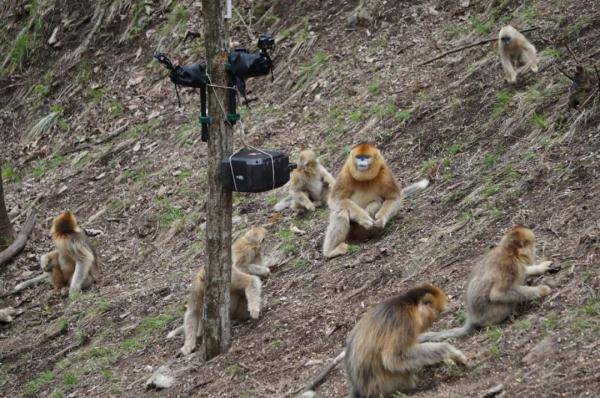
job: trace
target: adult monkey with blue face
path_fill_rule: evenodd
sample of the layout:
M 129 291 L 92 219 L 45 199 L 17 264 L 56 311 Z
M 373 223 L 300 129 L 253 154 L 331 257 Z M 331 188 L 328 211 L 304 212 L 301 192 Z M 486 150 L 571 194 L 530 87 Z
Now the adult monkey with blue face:
M 336 179 L 328 199 L 328 203 L 330 210 L 330 217 L 323 247 L 324 257 L 331 258 L 345 254 L 348 249 L 347 238 L 357 230 L 373 235 L 382 230 L 400 208 L 402 199 L 428 186 L 429 182 L 424 179 L 401 190 L 399 185 L 378 149 L 371 144 L 363 143 L 352 148 L 342 170 Z

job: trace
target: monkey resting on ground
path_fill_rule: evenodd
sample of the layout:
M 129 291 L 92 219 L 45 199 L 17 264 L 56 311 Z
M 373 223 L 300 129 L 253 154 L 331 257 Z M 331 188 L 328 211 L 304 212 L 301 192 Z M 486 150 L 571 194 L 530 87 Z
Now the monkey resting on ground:
M 507 25 L 500 30 L 499 34 L 498 45 L 501 62 L 506 78 L 509 83 L 515 83 L 518 74 L 526 71 L 530 69 L 534 72 L 538 72 L 538 61 L 535 47 L 523 35 L 510 25 Z
M 422 335 L 419 341 L 437 341 L 469 334 L 477 328 L 496 324 L 501 322 L 513 313 L 515 308 L 518 303 L 530 301 L 550 294 L 550 289 L 547 285 L 531 286 L 524 285 L 527 276 L 542 274 L 550 269 L 551 261 L 546 261 L 536 265 L 532 265 L 535 258 L 535 235 L 530 229 L 521 226 L 517 226 L 508 231 L 503 237 L 498 246 L 491 250 L 474 268 L 473 273 L 469 282 L 466 295 L 467 317 L 466 321 L 462 327 L 439 332 L 429 332 Z
M 334 179 L 330 173 L 320 163 L 314 151 L 310 150 L 304 150 L 300 152 L 298 159 L 298 168 L 291 173 L 289 194 L 274 206 L 274 211 L 281 211 L 288 207 L 298 211 L 313 211 L 325 201 L 330 190 L 334 183 Z
M 250 230 L 232 244 L 232 268 L 230 294 L 230 318 L 238 320 L 256 319 L 259 317 L 262 285 L 261 281 L 257 275 L 264 276 L 270 273 L 269 269 L 263 265 L 261 253 L 262 247 L 266 233 L 266 228 L 256 227 Z M 203 266 L 196 274 L 191 285 L 183 325 L 173 330 L 167 335 L 168 339 L 175 337 L 183 331 L 185 338 L 184 344 L 180 351 L 184 356 L 192 353 L 196 347 L 197 338 L 201 336 L 202 330 L 201 326 L 204 297 L 206 289 L 205 271 Z
M 426 284 L 389 299 L 370 309 L 360 320 L 351 332 L 347 344 L 345 361 L 347 374 L 352 385 L 352 398 L 374 398 L 385 397 L 397 391 L 405 391 L 416 387 L 416 371 L 425 366 L 443 362 L 452 361 L 460 365 L 467 365 L 467 359 L 463 353 L 448 343 L 417 343 L 418 336 L 428 329 L 446 307 L 447 298 L 444 292 L 436 286 Z
M 80 228 L 74 215 L 67 211 L 54 218 L 51 229 L 51 233 L 56 249 L 40 257 L 41 269 L 49 274 L 54 288 L 55 292 L 71 296 L 90 286 L 95 281 L 99 281 L 98 262 L 98 257 L 93 246 L 85 234 Z
M 327 229 L 323 247 L 323 253 L 325 257 L 332 258 L 346 253 L 348 246 L 346 242 L 349 235 L 357 230 L 359 236 L 362 230 L 375 234 L 383 230 L 387 223 L 398 211 L 403 197 L 407 197 L 416 192 L 427 187 L 429 182 L 424 179 L 401 190 L 390 169 L 379 151 L 375 146 L 364 143 L 354 147 L 350 153 L 340 173 L 336 179 L 328 200 L 330 211 L 329 224 Z

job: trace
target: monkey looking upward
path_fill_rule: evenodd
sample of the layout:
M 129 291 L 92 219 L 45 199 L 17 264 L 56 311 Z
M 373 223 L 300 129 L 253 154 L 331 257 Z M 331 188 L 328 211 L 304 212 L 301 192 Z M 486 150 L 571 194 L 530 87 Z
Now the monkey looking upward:
M 330 258 L 345 254 L 348 247 L 346 241 L 351 230 L 361 227 L 367 230 L 375 229 L 382 230 L 390 219 L 396 214 L 400 207 L 402 198 L 407 196 L 428 186 L 429 182 L 424 179 L 402 190 L 393 175 L 378 149 L 372 145 L 364 143 L 353 147 L 340 173 L 336 179 L 328 200 L 330 211 L 329 224 L 327 229 L 323 247 L 323 253 L 325 257 Z
M 417 336 L 428 329 L 446 307 L 447 298 L 444 292 L 436 286 L 426 284 L 389 299 L 369 309 L 352 330 L 348 339 L 345 360 L 347 374 L 352 386 L 351 398 L 374 398 L 385 397 L 398 391 L 405 391 L 416 387 L 416 371 L 425 366 L 450 361 L 466 366 L 467 360 L 464 354 L 453 346 L 446 343 L 417 343 Z
M 465 335 L 480 327 L 493 325 L 501 322 L 513 313 L 517 304 L 545 296 L 550 293 L 550 289 L 547 285 L 531 286 L 525 286 L 525 277 L 543 273 L 549 270 L 551 262 L 547 260 L 537 265 L 533 265 L 535 258 L 535 234 L 529 229 L 521 226 L 517 226 L 508 231 L 503 237 L 498 246 L 489 252 L 474 268 L 473 273 L 468 285 L 466 297 L 467 317 L 466 321 L 462 327 L 439 332 L 429 332 L 422 335 L 419 341 L 437 341 Z
M 313 211 L 326 200 L 329 192 L 334 183 L 334 179 L 331 175 L 319 161 L 314 151 L 310 150 L 304 150 L 300 152 L 298 159 L 298 168 L 291 173 L 289 194 L 274 206 L 274 211 L 281 211 L 290 206 L 293 210 L 300 211 L 306 210 Z
M 518 74 L 526 71 L 530 69 L 534 72 L 538 72 L 538 63 L 536 49 L 521 33 L 511 26 L 507 25 L 500 30 L 498 41 L 499 54 L 506 78 L 509 83 L 515 83 Z

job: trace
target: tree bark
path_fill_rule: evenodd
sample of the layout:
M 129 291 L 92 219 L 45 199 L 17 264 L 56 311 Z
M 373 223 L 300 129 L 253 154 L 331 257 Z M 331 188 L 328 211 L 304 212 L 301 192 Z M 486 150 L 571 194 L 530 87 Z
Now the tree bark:
M 3 250 L 9 246 L 15 238 L 15 232 L 11 223 L 8 217 L 5 202 L 3 188 L 2 176 L 0 172 L 0 251 Z
M 225 120 L 224 111 L 219 104 L 226 106 L 227 90 L 208 86 L 208 115 L 213 119 L 209 127 L 208 156 L 208 186 L 206 236 L 207 268 L 206 267 L 207 288 L 205 294 L 203 317 L 203 356 L 207 360 L 227 351 L 230 344 L 230 319 L 229 315 L 230 297 L 232 225 L 231 221 L 232 205 L 232 193 L 223 187 L 220 170 L 220 160 L 232 153 L 232 127 Z M 213 84 L 227 87 L 227 75 L 223 66 L 227 61 L 229 39 L 227 22 L 223 19 L 224 0 L 202 0 L 207 71 Z
M 0 252 L 0 267 L 6 263 L 21 251 L 24 247 L 27 241 L 29 236 L 32 231 L 36 221 L 36 216 L 34 211 L 30 209 L 30 211 L 25 222 L 21 227 L 21 229 L 16 239 L 4 250 Z

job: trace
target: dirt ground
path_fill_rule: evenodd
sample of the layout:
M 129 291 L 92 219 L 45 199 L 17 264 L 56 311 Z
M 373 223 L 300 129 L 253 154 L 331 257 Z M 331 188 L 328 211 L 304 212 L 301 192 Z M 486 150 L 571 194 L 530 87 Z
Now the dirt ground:
M 154 49 L 165 51 L 183 63 L 198 61 L 203 55 L 203 38 L 182 42 L 187 30 L 203 31 L 200 1 L 147 1 L 75 2 L 68 0 L 14 1 L 1 5 L 0 48 L 9 56 L 0 69 L 0 136 L 4 189 L 11 220 L 18 229 L 32 207 L 39 219 L 24 251 L 0 271 L 0 292 L 8 293 L 18 283 L 39 274 L 39 256 L 51 249 L 50 220 L 64 209 L 75 211 L 101 255 L 101 281 L 74 299 L 55 296 L 47 282 L 0 299 L 0 309 L 11 305 L 20 311 L 13 324 L 0 324 L 0 396 L 111 396 L 292 397 L 343 349 L 348 333 L 367 308 L 394 294 L 427 281 L 442 287 L 450 297 L 449 310 L 433 329 L 459 326 L 464 316 L 463 294 L 472 265 L 514 224 L 524 224 L 536 231 L 538 258 L 552 260 L 560 269 L 529 280 L 553 288 L 549 297 L 520 307 L 512 319 L 454 342 L 472 361 L 468 370 L 442 365 L 423 369 L 415 397 L 481 397 L 501 383 L 507 397 L 595 397 L 600 389 L 599 331 L 600 179 L 600 98 L 597 75 L 600 9 L 596 1 L 383 1 L 350 2 L 322 1 L 237 1 L 230 34 L 235 41 L 252 48 L 259 32 L 276 33 L 274 82 L 269 77 L 249 79 L 249 97 L 258 99 L 241 110 L 246 134 L 236 131 L 236 150 L 246 144 L 279 149 L 295 156 L 301 148 L 312 147 L 335 176 L 351 146 L 365 140 L 377 144 L 403 186 L 427 176 L 432 186 L 407 200 L 382 237 L 352 246 L 352 254 L 325 262 L 320 252 L 328 216 L 326 207 L 301 216 L 286 211 L 279 217 L 270 210 L 287 188 L 261 194 L 234 194 L 234 235 L 257 224 L 268 224 L 267 255 L 277 246 L 288 261 L 276 264 L 263 286 L 263 307 L 259 320 L 233 323 L 231 351 L 206 363 L 196 356 L 176 357 L 183 339 L 165 340 L 168 331 L 181 324 L 188 284 L 195 270 L 203 264 L 207 149 L 200 139 L 197 92 L 181 91 L 182 108 L 164 70 L 150 59 Z M 526 34 L 539 51 L 540 72 L 521 75 L 516 85 L 505 84 L 494 43 L 478 45 L 421 66 L 427 60 L 455 48 L 491 38 L 508 22 L 519 29 L 537 28 Z M 585 65 L 591 84 L 583 105 L 575 109 L 567 107 L 575 64 Z M 322 397 L 344 397 L 350 390 L 341 365 L 337 367 L 317 390 Z M 175 374 L 175 386 L 161 391 L 145 389 L 145 381 L 163 364 Z M 56 27 L 59 45 L 47 44 Z M 25 26 L 27 40 L 16 37 Z

